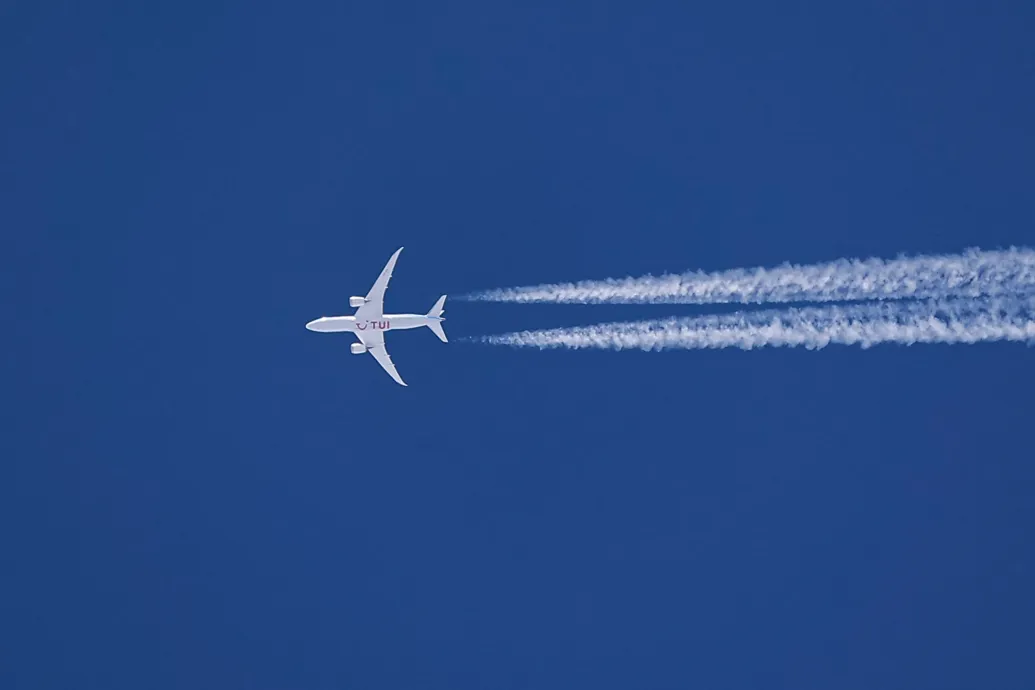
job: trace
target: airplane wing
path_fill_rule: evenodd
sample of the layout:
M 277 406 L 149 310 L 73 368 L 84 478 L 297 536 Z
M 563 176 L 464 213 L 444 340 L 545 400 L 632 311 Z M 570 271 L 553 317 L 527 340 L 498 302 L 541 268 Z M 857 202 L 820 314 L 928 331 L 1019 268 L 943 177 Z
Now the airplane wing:
M 368 351 L 388 374 L 399 384 L 403 386 L 407 386 L 397 371 L 395 366 L 390 356 L 387 352 L 384 342 L 384 335 L 383 331 L 372 331 L 374 332 L 355 333 L 360 341 L 366 346 Z
M 366 296 L 367 302 L 360 306 L 355 313 L 356 317 L 362 319 L 374 319 L 379 318 L 384 314 L 383 305 L 384 295 L 393 272 L 397 259 L 403 248 L 400 247 L 391 257 L 372 287 Z

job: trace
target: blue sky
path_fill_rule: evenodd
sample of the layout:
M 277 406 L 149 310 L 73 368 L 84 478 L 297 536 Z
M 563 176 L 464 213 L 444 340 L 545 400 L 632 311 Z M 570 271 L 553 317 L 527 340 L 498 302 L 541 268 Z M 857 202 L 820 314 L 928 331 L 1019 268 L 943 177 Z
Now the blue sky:
M 1035 412 L 1033 349 L 1018 344 L 645 353 L 522 351 L 438 340 L 426 330 L 389 335 L 389 347 L 409 388 L 396 387 L 369 357 L 350 357 L 347 338 L 307 333 L 308 319 L 347 312 L 348 295 L 364 293 L 394 248 L 405 246 L 385 304 L 391 310 L 425 312 L 440 294 L 586 278 L 1035 244 L 1035 6 L 1021 2 L 741 3 L 342 3 L 338 2 L 8 3 L 0 9 L 0 213 L 6 338 L 0 487 L 0 684 L 5 688 L 860 688 L 1033 688 L 1032 419 Z M 519 305 L 447 302 L 446 330 L 452 337 L 708 311 L 700 307 Z

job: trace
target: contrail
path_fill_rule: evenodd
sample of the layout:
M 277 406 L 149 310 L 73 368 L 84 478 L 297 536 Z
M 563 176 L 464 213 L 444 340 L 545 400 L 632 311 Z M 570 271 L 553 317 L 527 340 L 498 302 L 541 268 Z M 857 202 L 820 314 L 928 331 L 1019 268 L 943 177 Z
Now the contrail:
M 954 255 L 932 255 L 891 259 L 845 259 L 813 265 L 782 265 L 771 268 L 738 269 L 708 273 L 697 271 L 682 274 L 599 280 L 497 289 L 470 294 L 462 298 L 477 301 L 540 303 L 678 303 L 695 304 L 740 303 L 746 304 L 910 299 L 930 299 L 1035 293 L 1035 249 L 1012 248 L 1006 250 L 988 251 L 973 249 Z
M 954 300 L 903 302 L 878 302 L 843 306 L 837 305 L 742 312 L 704 316 L 519 332 L 475 338 L 477 342 L 518 347 L 660 351 L 670 349 L 789 347 L 822 348 L 830 344 L 857 345 L 865 348 L 884 343 L 910 345 L 916 343 L 973 343 L 1005 340 L 1035 344 L 1035 295 L 1023 298 L 986 298 Z

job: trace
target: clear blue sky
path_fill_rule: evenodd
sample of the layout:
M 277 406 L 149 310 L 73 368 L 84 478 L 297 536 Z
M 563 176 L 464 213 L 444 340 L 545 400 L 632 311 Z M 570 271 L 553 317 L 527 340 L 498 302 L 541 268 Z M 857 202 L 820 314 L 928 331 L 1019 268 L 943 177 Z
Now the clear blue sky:
M 350 357 L 349 338 L 312 334 L 303 325 L 319 315 L 347 313 L 348 295 L 364 293 L 394 248 L 405 245 L 386 303 L 390 310 L 424 312 L 440 294 L 547 281 L 1035 244 L 1035 4 L 1016 2 L 441 3 L 262 2 L 92 3 L 17 0 L 0 5 L 0 278 L 4 289 L 3 428 L 0 445 L 0 688 L 25 689 L 635 688 L 1020 690 L 1035 687 L 1035 500 L 1035 351 L 1018 344 L 645 353 L 519 351 L 438 340 L 426 329 L 388 337 L 408 389 L 394 385 L 369 357 Z M 698 312 L 694 307 L 591 307 L 478 304 L 447 301 L 450 336 Z

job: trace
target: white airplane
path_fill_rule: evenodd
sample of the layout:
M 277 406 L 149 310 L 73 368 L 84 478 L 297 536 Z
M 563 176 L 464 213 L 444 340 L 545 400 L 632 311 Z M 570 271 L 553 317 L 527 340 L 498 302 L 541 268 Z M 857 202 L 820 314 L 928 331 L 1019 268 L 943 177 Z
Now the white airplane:
M 360 354 L 369 352 L 394 380 L 401 385 L 406 386 L 385 348 L 384 335 L 386 331 L 418 328 L 427 325 L 443 343 L 447 341 L 442 325 L 446 295 L 442 295 L 426 315 L 408 314 L 384 314 L 382 301 L 401 249 L 400 247 L 391 257 L 366 297 L 351 296 L 349 300 L 350 306 L 357 309 L 354 315 L 317 318 L 305 325 L 308 330 L 325 333 L 336 332 L 354 332 L 360 342 L 351 344 L 351 354 Z

